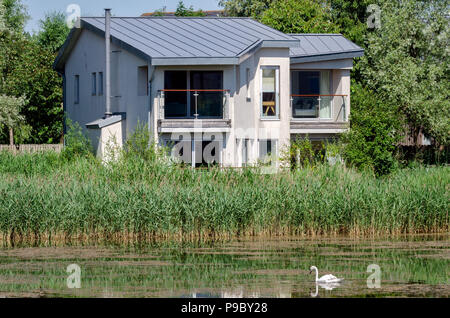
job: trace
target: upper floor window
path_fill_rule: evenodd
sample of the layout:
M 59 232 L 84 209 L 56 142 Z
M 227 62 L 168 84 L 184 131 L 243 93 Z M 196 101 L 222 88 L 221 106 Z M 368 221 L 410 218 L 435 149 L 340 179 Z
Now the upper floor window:
M 222 118 L 224 105 L 223 76 L 223 71 L 164 71 L 164 110 L 165 118 Z
M 142 67 L 138 67 L 138 96 L 148 96 L 148 66 L 140 66 Z
M 91 92 L 93 96 L 97 94 L 97 77 L 95 71 L 93 74 L 92 72 L 91 79 L 91 83 L 92 81 L 91 87 L 92 85 L 91 91 L 93 92 Z
M 279 115 L 279 68 L 275 66 L 263 66 L 261 70 L 262 76 L 261 105 L 262 103 L 261 116 L 263 118 L 277 118 Z
M 103 95 L 103 72 L 99 72 L 99 81 L 98 92 L 100 96 Z
M 79 75 L 75 75 L 74 80 L 74 104 L 79 104 L 80 100 L 80 77 Z
M 332 106 L 333 96 L 331 96 L 331 73 L 329 70 L 313 71 L 300 71 L 294 70 L 292 72 L 291 81 L 292 85 L 291 89 L 292 93 L 292 108 L 294 118 L 313 118 L 330 119 L 332 116 Z
M 251 77 L 251 72 L 250 68 L 246 68 L 246 85 L 247 93 L 246 97 L 248 103 L 249 101 L 250 103 L 251 99 L 250 83 Z

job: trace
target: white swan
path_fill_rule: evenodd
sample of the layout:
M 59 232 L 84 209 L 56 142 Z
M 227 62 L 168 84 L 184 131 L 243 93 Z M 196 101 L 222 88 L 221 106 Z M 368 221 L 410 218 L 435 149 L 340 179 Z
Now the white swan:
M 319 278 L 318 274 L 318 270 L 316 266 L 311 266 L 310 269 L 310 275 L 315 269 L 315 274 L 316 276 L 315 281 L 318 283 L 338 283 L 342 281 L 344 279 L 342 278 L 338 278 L 333 275 L 329 274 L 323 276 Z

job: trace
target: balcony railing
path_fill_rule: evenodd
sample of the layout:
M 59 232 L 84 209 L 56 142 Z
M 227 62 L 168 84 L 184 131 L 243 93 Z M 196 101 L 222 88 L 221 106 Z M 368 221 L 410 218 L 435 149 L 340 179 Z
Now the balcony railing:
M 347 99 L 348 95 L 333 95 L 329 94 L 321 95 L 308 94 L 302 95 L 293 94 L 291 97 L 292 119 L 319 119 L 338 121 L 346 122 L 348 120 L 347 113 Z M 336 107 L 339 109 L 336 115 Z
M 228 111 L 229 105 L 229 90 L 217 89 L 164 89 L 159 91 L 159 119 L 228 119 L 229 117 Z

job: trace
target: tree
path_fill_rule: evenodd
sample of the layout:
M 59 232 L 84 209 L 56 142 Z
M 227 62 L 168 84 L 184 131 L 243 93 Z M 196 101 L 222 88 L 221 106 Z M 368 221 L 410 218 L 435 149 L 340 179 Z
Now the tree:
M 370 14 L 367 10 L 369 5 L 380 3 L 378 0 L 328 0 L 329 6 L 331 7 L 331 11 L 333 22 L 338 25 L 343 35 L 360 46 L 364 46 L 364 42 L 367 33 L 374 29 L 368 29 L 367 22 Z
M 278 0 L 272 2 L 267 10 L 264 11 L 260 16 L 260 22 L 280 31 L 286 33 L 334 33 L 339 32 L 339 28 L 332 22 L 332 19 L 330 7 L 313 0 Z
M 13 129 L 20 125 L 20 124 L 24 119 L 23 115 L 20 114 L 20 112 L 25 103 L 25 97 L 19 97 L 19 98 L 11 96 L 4 95 L 0 95 L 0 128 L 6 126 L 9 130 L 9 141 L 11 146 L 14 145 L 14 140 Z
M 4 21 L 7 28 L 14 32 L 22 33 L 25 25 L 29 18 L 29 16 L 24 5 L 22 4 L 21 0 L 0 0 L 3 5 L 4 17 Z
M 165 6 L 160 9 L 158 9 L 154 11 L 152 16 L 165 16 L 166 8 L 166 6 Z
M 4 32 L 7 30 L 6 17 L 5 19 L 6 10 L 3 4 L 3 3 L 0 2 L 0 32 Z
M 61 12 L 53 12 L 46 14 L 44 19 L 39 21 L 41 31 L 37 34 L 36 39 L 38 43 L 41 47 L 46 48 L 53 52 L 57 52 L 64 43 L 70 31 L 65 20 L 65 15 Z
M 23 34 L 23 30 L 13 30 L 9 26 L 6 31 L 0 32 L 0 94 L 16 97 L 26 96 L 26 103 L 21 109 L 21 114 L 23 119 L 14 131 L 14 138 L 20 142 L 43 143 L 51 143 L 58 142 L 62 134 L 62 80 L 52 68 L 57 48 L 67 33 L 56 35 L 57 30 L 64 30 L 64 28 L 55 28 L 59 19 L 51 19 L 49 23 L 42 23 L 44 35 L 39 34 L 33 38 Z M 8 140 L 8 133 L 4 128 L 0 130 L 0 142 Z M 16 7 L 20 8 L 20 1 L 15 1 Z M 16 9 L 16 16 L 20 16 Z
M 391 105 L 395 105 L 406 118 L 407 122 L 414 127 L 416 131 L 422 131 L 435 139 L 438 145 L 449 145 L 450 127 L 449 115 L 450 111 L 450 84 L 448 68 L 450 64 L 449 49 L 449 16 L 450 2 L 446 0 L 438 0 L 423 1 L 405 0 L 401 2 L 387 1 L 382 5 L 381 27 L 368 35 L 366 55 L 361 59 L 360 66 L 363 80 L 369 89 L 376 91 L 379 97 Z
M 227 16 L 248 17 L 258 18 L 264 11 L 268 9 L 275 0 L 220 0 L 218 5 L 225 9 Z
M 175 16 L 205 16 L 206 14 L 201 10 L 195 11 L 192 5 L 188 8 L 184 5 L 183 1 L 180 0 L 178 4 L 177 8 L 175 12 Z
M 5 88 L 11 96 L 20 96 L 25 94 L 27 98 L 27 102 L 21 113 L 25 116 L 27 124 L 31 126 L 31 136 L 24 141 L 31 143 L 57 143 L 62 136 L 63 122 L 63 116 L 62 101 L 63 97 L 62 86 L 62 80 L 52 68 L 53 62 L 55 57 L 55 53 L 39 45 L 36 41 L 30 40 L 25 40 L 16 43 L 15 51 L 22 52 L 18 57 L 20 63 L 17 63 L 11 71 L 5 84 Z
M 379 98 L 376 93 L 353 81 L 351 87 L 352 104 L 351 123 L 351 129 L 341 137 L 344 145 L 344 157 L 348 163 L 362 170 L 369 169 L 373 171 L 375 175 L 379 176 L 388 174 L 395 169 L 396 163 L 395 157 L 396 145 L 401 137 L 398 132 L 402 127 L 402 122 L 396 110 L 396 106 L 387 103 Z

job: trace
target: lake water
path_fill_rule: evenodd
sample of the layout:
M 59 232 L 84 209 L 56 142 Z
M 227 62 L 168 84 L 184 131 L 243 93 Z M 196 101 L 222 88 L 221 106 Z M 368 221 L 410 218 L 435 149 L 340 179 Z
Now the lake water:
M 450 263 L 450 235 L 434 236 L 408 236 L 391 239 L 386 239 L 316 238 L 281 238 L 247 239 L 204 243 L 182 242 L 169 242 L 149 243 L 142 246 L 107 246 L 103 245 L 6 248 L 0 248 L 0 297 L 150 297 L 450 297 L 449 267 Z M 315 285 L 313 274 L 309 274 L 310 265 L 318 266 L 320 276 L 330 273 L 345 279 L 340 285 L 330 286 Z M 77 264 L 81 270 L 80 280 L 81 288 L 68 289 L 67 278 L 76 272 L 66 273 L 69 264 Z M 370 264 L 378 264 L 380 271 L 379 288 L 368 288 L 368 277 L 377 272 L 366 272 Z M 369 279 L 369 287 L 376 287 L 376 276 Z M 68 282 L 77 283 L 75 275 Z

